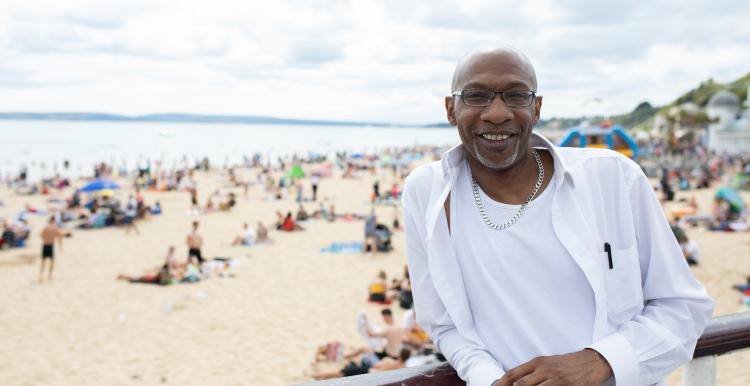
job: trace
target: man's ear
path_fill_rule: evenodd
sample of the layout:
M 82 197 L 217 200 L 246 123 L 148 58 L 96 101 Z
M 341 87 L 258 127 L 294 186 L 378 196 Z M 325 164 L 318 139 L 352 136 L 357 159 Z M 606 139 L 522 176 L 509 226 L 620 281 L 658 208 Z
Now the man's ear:
M 534 112 L 534 119 L 533 124 L 536 125 L 540 118 L 541 109 L 542 105 L 542 101 L 543 97 L 541 96 L 537 96 L 535 97 Z
M 454 108 L 454 97 L 450 96 L 446 96 L 445 99 L 445 105 L 447 116 L 448 121 L 450 125 L 455 126 L 457 126 L 457 121 L 455 117 Z

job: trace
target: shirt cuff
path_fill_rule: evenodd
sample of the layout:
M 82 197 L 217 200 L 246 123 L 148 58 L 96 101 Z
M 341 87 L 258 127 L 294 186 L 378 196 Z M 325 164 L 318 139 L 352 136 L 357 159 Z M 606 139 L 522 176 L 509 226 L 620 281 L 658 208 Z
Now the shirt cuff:
M 493 382 L 499 379 L 504 375 L 504 371 L 498 366 L 489 362 L 483 361 L 473 365 L 468 376 L 467 386 L 491 386 Z
M 613 372 L 616 385 L 638 385 L 639 365 L 635 352 L 627 339 L 621 333 L 614 333 L 602 339 L 587 347 L 596 351 L 606 359 L 610 366 Z

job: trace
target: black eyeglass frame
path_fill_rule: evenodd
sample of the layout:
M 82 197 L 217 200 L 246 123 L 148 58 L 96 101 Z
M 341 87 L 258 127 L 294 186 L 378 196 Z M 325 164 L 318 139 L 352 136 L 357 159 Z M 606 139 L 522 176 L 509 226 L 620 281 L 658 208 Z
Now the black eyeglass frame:
M 499 94 L 502 101 L 510 108 L 524 108 L 529 106 L 533 104 L 536 97 L 536 92 L 529 90 L 520 90 L 498 91 L 491 90 L 485 89 L 467 89 L 469 90 L 456 91 L 452 92 L 452 97 L 461 97 L 462 102 L 466 105 L 472 107 L 485 107 L 489 106 L 498 94 Z M 492 97 L 487 104 L 469 104 L 463 99 L 463 94 L 468 91 L 484 91 L 493 93 Z M 520 105 L 510 104 L 506 101 L 505 97 L 505 93 L 516 93 L 521 92 L 528 94 L 526 96 L 528 97 L 530 93 L 530 98 L 528 103 L 524 105 Z

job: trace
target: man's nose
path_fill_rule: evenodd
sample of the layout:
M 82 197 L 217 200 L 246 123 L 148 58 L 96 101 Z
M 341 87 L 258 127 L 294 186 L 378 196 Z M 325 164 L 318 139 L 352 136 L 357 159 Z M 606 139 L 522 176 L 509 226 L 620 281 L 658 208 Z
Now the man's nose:
M 495 94 L 491 103 L 487 106 L 483 108 L 481 116 L 482 120 L 490 122 L 494 124 L 499 124 L 504 122 L 513 118 L 513 113 L 512 109 L 508 107 L 500 96 L 500 94 Z

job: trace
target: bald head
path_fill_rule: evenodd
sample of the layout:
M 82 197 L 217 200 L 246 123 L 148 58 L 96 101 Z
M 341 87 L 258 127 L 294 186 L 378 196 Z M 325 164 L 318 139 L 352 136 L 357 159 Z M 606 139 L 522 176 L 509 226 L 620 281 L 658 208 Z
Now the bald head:
M 532 91 L 537 91 L 537 81 L 534 68 L 527 56 L 517 49 L 507 46 L 488 50 L 476 51 L 464 57 L 457 65 L 453 74 L 451 90 L 456 91 L 461 90 L 468 74 L 478 71 L 480 67 L 486 67 L 488 63 L 498 63 L 496 71 L 501 71 L 514 70 L 524 75 L 529 86 Z

